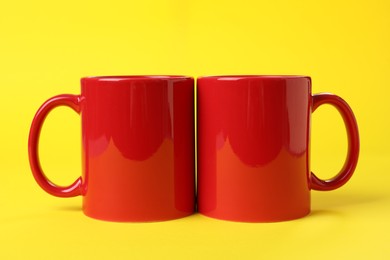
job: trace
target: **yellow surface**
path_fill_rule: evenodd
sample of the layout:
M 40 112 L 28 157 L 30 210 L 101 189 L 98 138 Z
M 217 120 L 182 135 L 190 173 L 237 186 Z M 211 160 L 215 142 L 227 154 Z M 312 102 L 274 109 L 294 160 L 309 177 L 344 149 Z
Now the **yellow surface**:
M 0 146 L 0 259 L 258 259 L 390 259 L 390 154 L 389 149 L 390 113 L 390 2 L 386 0 L 356 1 L 321 0 L 289 1 L 285 0 L 263 1 L 212 1 L 208 0 L 132 1 L 59 1 L 37 0 L 33 1 L 2 1 L 0 5 Z M 85 217 L 80 209 L 82 198 L 62 199 L 53 197 L 43 192 L 32 178 L 27 157 L 27 138 L 30 124 L 35 112 L 44 100 L 59 93 L 79 93 L 79 78 L 85 76 L 115 74 L 181 74 L 197 76 L 219 74 L 301 74 L 313 76 L 313 92 L 333 92 L 346 99 L 355 112 L 359 124 L 361 139 L 361 157 L 356 173 L 348 184 L 337 191 L 327 192 L 312 192 L 312 214 L 296 221 L 266 224 L 248 224 L 219 221 L 197 215 L 175 221 L 142 224 L 102 222 Z M 60 184 L 68 184 L 80 175 L 80 120 L 77 114 L 66 108 L 59 108 L 49 116 L 42 132 L 41 155 L 43 168 L 54 181 Z M 345 132 L 340 118 L 335 109 L 325 106 L 314 113 L 312 131 L 312 170 L 322 177 L 331 177 L 342 165 L 346 150 Z

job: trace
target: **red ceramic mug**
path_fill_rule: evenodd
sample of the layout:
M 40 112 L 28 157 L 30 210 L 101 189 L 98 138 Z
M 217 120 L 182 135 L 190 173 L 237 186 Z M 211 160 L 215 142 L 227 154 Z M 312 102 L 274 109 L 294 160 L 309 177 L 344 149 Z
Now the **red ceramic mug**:
M 194 81 L 192 77 L 176 76 L 110 76 L 108 77 L 89 77 L 81 79 L 81 95 L 61 95 L 53 97 L 46 101 L 37 112 L 31 126 L 29 138 L 29 159 L 33 175 L 40 186 L 46 191 L 54 196 L 63 197 L 83 196 L 83 210 L 86 215 L 98 219 L 113 221 L 156 221 L 174 219 L 193 214 L 195 201 L 194 148 Z M 42 170 L 39 162 L 38 149 L 40 131 L 45 118 L 50 111 L 57 106 L 68 106 L 81 115 L 82 129 L 82 176 L 72 184 L 66 187 L 57 186 L 48 179 Z
M 202 77 L 197 80 L 198 150 L 198 209 L 201 214 L 220 219 L 250 222 L 269 222 L 295 219 L 307 215 L 310 211 L 310 190 L 332 190 L 338 188 L 347 182 L 353 173 L 357 164 L 359 151 L 359 141 L 358 128 L 353 112 L 344 100 L 333 94 L 311 94 L 311 77 L 301 76 L 257 76 L 220 76 Z M 333 179 L 321 180 L 310 171 L 310 124 L 312 112 L 322 104 L 329 104 L 337 108 L 343 119 L 347 130 L 348 140 L 348 154 L 343 168 Z

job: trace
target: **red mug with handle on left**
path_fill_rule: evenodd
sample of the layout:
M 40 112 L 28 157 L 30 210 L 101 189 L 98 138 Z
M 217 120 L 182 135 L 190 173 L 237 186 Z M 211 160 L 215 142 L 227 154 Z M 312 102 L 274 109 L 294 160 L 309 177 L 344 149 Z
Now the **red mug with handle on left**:
M 50 194 L 59 197 L 83 196 L 83 212 L 88 216 L 97 219 L 122 222 L 144 222 L 169 220 L 188 216 L 194 212 L 195 207 L 194 88 L 194 78 L 184 76 L 106 76 L 81 78 L 81 95 L 64 94 L 53 97 L 44 102 L 35 115 L 30 129 L 28 149 L 31 168 L 34 177 L 40 187 Z M 64 187 L 53 184 L 43 171 L 40 164 L 38 150 L 41 127 L 50 111 L 59 106 L 68 106 L 81 115 L 82 143 L 82 175 L 71 185 Z

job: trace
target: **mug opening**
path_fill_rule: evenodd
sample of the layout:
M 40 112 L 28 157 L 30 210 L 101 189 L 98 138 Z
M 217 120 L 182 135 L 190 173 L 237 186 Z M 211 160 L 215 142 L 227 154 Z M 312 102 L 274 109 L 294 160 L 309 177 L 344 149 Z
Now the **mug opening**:
M 198 79 L 202 79 L 203 78 L 208 79 L 227 80 L 235 80 L 247 78 L 254 79 L 286 79 L 305 78 L 310 78 L 309 76 L 299 75 L 214 75 L 210 76 L 204 76 L 198 77 Z
M 165 80 L 170 79 L 189 79 L 193 77 L 178 75 L 113 75 L 111 76 L 93 76 L 83 77 L 82 79 L 90 80 L 103 81 L 115 81 L 134 80 L 157 79 L 161 79 Z

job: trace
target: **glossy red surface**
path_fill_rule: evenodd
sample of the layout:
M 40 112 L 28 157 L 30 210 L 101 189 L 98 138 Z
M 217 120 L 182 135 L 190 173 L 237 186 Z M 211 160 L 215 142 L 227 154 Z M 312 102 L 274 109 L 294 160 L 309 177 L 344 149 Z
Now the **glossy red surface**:
M 83 195 L 83 209 L 86 215 L 94 218 L 113 221 L 155 221 L 179 218 L 192 214 L 195 206 L 194 145 L 194 82 L 192 78 L 175 76 L 125 76 L 121 77 L 105 77 L 83 78 L 81 82 L 81 95 L 60 95 L 47 100 L 38 111 L 31 126 L 29 141 L 29 155 L 32 172 L 39 185 L 50 194 L 61 197 Z M 41 127 L 47 114 L 54 108 L 61 105 L 68 106 L 81 113 L 82 131 L 82 152 L 83 172 L 82 177 L 68 187 L 60 187 L 50 182 L 41 169 L 38 154 L 38 144 Z
M 197 82 L 198 168 L 198 209 L 200 213 L 211 217 L 228 220 L 252 222 L 265 222 L 289 220 L 305 216 L 310 212 L 310 189 L 327 190 L 337 188 L 345 183 L 351 176 L 356 166 L 359 149 L 359 142 L 357 126 L 354 116 L 348 105 L 339 97 L 329 94 L 320 94 L 312 97 L 310 77 L 291 76 L 219 76 L 199 78 Z M 336 106 L 346 122 L 349 139 L 348 157 L 342 171 L 332 180 L 320 180 L 310 172 L 309 154 L 310 120 L 312 111 L 324 102 Z

